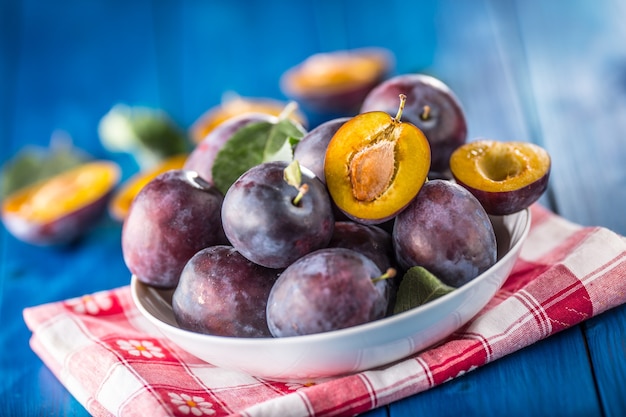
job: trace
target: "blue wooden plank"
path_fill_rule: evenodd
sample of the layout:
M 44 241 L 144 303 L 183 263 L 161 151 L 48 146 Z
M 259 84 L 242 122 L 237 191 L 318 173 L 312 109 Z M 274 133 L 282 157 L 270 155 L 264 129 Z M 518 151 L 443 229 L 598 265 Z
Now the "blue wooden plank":
M 26 144 L 47 145 L 51 135 L 57 129 L 65 130 L 73 139 L 74 143 L 96 157 L 118 158 L 105 152 L 97 138 L 97 126 L 101 117 L 117 102 L 158 106 L 159 100 L 150 2 L 96 2 L 66 1 L 61 4 L 26 0 L 9 2 L 10 15 L 2 19 L 14 20 L 19 33 L 13 33 L 9 40 L 16 53 L 8 55 L 8 65 L 14 67 L 12 95 L 3 96 L 3 106 L 9 107 L 11 127 L 2 129 L 2 133 L 10 132 L 3 140 L 0 151 L 3 162 Z M 0 238 L 3 246 L 0 274 L 0 321 L 4 324 L 0 336 L 0 352 L 12 352 L 0 358 L 0 415 L 67 415 L 84 416 L 89 415 L 57 380 L 28 347 L 30 334 L 20 315 L 24 307 L 65 299 L 127 284 L 130 278 L 122 259 L 120 241 L 120 225 L 104 217 L 79 243 L 61 248 L 44 248 L 28 245 L 18 241 L 3 230 Z
M 623 24 L 624 5 L 618 1 L 591 3 L 583 1 L 557 2 L 520 1 L 516 4 L 528 61 L 530 83 L 545 146 L 554 156 L 553 171 L 551 180 L 556 206 L 562 215 L 581 224 L 607 227 L 621 234 L 626 234 L 626 219 L 623 214 L 626 210 L 626 172 L 623 161 L 626 157 L 626 142 L 624 138 L 626 107 L 626 52 L 623 48 L 626 31 Z M 624 348 L 626 341 L 626 330 L 623 324 L 625 312 L 623 307 L 589 321 L 583 328 L 585 332 L 600 398 L 606 415 L 619 416 L 626 414 L 626 402 L 623 393 L 626 371 Z
M 183 31 L 181 43 L 183 80 L 182 89 L 184 108 L 184 122 L 188 125 L 210 107 L 219 104 L 224 93 L 230 91 L 249 97 L 282 97 L 279 86 L 279 75 L 290 66 L 319 50 L 318 41 L 309 35 L 315 32 L 312 2 L 288 2 L 274 0 L 266 2 L 245 2 L 245 14 L 241 10 L 242 2 L 206 2 L 192 1 L 183 3 Z
M 589 348 L 589 352 L 594 368 L 594 373 L 602 406 L 606 416 L 621 416 L 626 415 L 626 398 L 624 394 L 624 386 L 626 386 L 626 373 L 624 362 L 626 355 L 626 306 L 621 306 L 588 321 L 583 327 Z
M 626 107 L 624 77 L 626 70 L 626 53 L 623 46 L 626 33 L 623 23 L 623 4 L 618 1 L 592 3 L 584 1 L 569 2 L 520 1 L 517 8 L 527 59 L 533 99 L 546 148 L 554 155 L 551 185 L 555 192 L 559 211 L 566 217 L 581 224 L 604 226 L 626 235 L 626 218 L 623 214 L 626 209 L 626 173 L 623 163 L 626 157 L 626 140 L 624 136 Z
M 586 353 L 580 328 L 572 328 L 473 371 L 430 390 L 390 405 L 390 417 L 425 415 L 432 416 L 463 416 L 467 415 L 520 417 L 525 416 L 602 416 L 602 409 L 597 399 L 590 368 L 586 367 L 577 367 L 572 361 L 572 353 L 584 358 Z
M 420 72 L 428 71 L 432 66 L 439 50 L 438 39 L 440 33 L 437 26 L 440 15 L 440 9 L 443 2 L 430 2 L 426 1 L 412 2 L 389 2 L 384 4 L 374 1 L 347 0 L 342 2 L 341 15 L 341 21 L 336 17 L 332 17 L 343 29 L 346 39 L 343 45 L 339 44 L 332 45 L 335 49 L 377 46 L 387 48 L 395 54 L 395 73 Z
M 183 29 L 186 24 L 183 15 L 183 8 L 181 2 L 174 0 L 165 0 L 161 1 L 152 1 L 152 16 L 158 83 L 158 87 L 160 107 L 169 114 L 180 127 L 187 127 L 191 123 L 185 116 L 185 107 L 183 89 L 183 70 L 184 66 Z
M 23 27 L 20 36 L 19 72 L 16 85 L 15 118 L 17 126 L 9 151 L 16 152 L 23 144 L 47 144 L 54 130 L 64 130 L 71 136 L 76 144 L 97 156 L 104 155 L 97 137 L 97 126 L 100 118 L 117 102 L 158 106 L 159 99 L 152 32 L 150 3 L 146 0 L 137 2 L 93 2 L 67 1 L 60 5 L 56 3 L 23 1 L 22 14 Z
M 15 98 L 15 85 L 17 74 L 17 61 L 19 38 L 19 11 L 17 2 L 0 2 L 0 145 L 5 148 L 9 142 L 9 136 L 13 128 L 12 120 L 13 110 L 13 102 Z M 4 159 L 0 159 L 0 164 L 4 163 L 6 155 Z

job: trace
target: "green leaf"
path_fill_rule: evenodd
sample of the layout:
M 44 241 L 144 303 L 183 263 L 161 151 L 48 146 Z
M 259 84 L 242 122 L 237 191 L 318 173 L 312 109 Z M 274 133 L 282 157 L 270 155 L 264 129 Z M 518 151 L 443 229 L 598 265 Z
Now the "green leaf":
M 286 118 L 284 119 L 279 119 L 278 123 L 272 124 L 268 134 L 266 146 L 264 151 L 263 160 L 266 161 L 281 160 L 283 159 L 275 159 L 275 155 L 281 155 L 285 147 L 292 148 L 293 139 L 299 140 L 305 135 L 291 120 Z
M 123 152 L 131 154 L 143 170 L 150 168 L 168 157 L 187 152 L 189 147 L 188 139 L 185 134 L 163 110 L 117 104 L 100 120 L 98 131 L 101 142 L 107 150 L 115 152 Z
M 164 158 L 186 152 L 187 146 L 186 136 L 184 134 L 165 113 L 158 111 L 138 113 L 131 119 L 131 126 L 136 136 L 146 148 L 150 149 L 156 154 Z
M 300 166 L 298 161 L 294 160 L 285 168 L 284 173 L 284 178 L 287 183 L 288 184 L 298 189 L 301 185 L 302 180 Z
M 91 158 L 85 152 L 72 146 L 69 142 L 58 143 L 53 140 L 49 148 L 42 147 L 28 146 L 23 148 L 12 158 L 3 165 L 0 175 L 0 197 L 3 198 L 19 190 L 36 182 L 52 177 L 82 164 Z
M 236 131 L 217 154 L 212 169 L 213 182 L 223 194 L 245 172 L 249 169 L 264 162 L 277 161 L 290 161 L 293 157 L 293 142 L 298 141 L 304 136 L 304 132 L 289 119 L 281 119 L 277 123 L 263 122 L 251 123 Z
M 398 290 L 396 302 L 394 309 L 394 315 L 422 305 L 453 291 L 455 288 L 447 285 L 440 281 L 441 280 L 420 265 L 409 269 L 403 277 Z

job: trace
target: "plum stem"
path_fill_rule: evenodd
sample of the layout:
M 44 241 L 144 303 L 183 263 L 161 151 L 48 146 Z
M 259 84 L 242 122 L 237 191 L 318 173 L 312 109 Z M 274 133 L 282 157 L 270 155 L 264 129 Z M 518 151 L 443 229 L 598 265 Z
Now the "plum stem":
M 400 95 L 399 93 L 400 103 L 399 108 L 397 113 L 395 117 L 395 120 L 399 122 L 403 112 L 405 105 L 407 96 L 406 95 L 401 93 Z
M 374 284 L 380 281 L 392 278 L 396 276 L 396 269 L 389 267 L 381 276 L 373 278 L 372 281 Z
M 283 170 L 283 177 L 286 182 L 290 185 L 294 187 L 298 190 L 298 195 L 291 201 L 295 205 L 299 205 L 302 198 L 308 191 L 309 187 L 306 183 L 302 184 L 302 179 L 300 166 L 298 160 L 294 160 Z
M 431 108 L 429 105 L 424 105 L 422 113 L 420 115 L 420 119 L 423 120 L 427 120 L 430 118 L 430 114 Z
M 303 196 L 307 193 L 309 188 L 308 184 L 304 183 L 306 184 L 302 184 L 298 189 L 298 193 L 297 196 L 292 200 L 293 204 L 297 206 L 300 202 Z

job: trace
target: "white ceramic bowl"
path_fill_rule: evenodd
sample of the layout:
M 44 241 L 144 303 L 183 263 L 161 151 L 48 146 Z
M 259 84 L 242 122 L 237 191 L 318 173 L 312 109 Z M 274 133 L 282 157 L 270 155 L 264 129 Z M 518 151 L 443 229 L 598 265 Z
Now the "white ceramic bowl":
M 131 289 L 134 301 L 141 313 L 159 329 L 164 335 L 181 348 L 203 360 L 217 366 L 240 370 L 255 376 L 277 380 L 307 380 L 353 373 L 391 363 L 422 350 L 445 338 L 465 324 L 484 307 L 506 280 L 517 258 L 530 227 L 530 210 L 525 210 L 511 215 L 492 218 L 498 243 L 498 263 L 473 280 L 454 291 L 414 309 L 387 318 L 346 329 L 319 334 L 282 338 L 237 338 L 205 335 L 181 329 L 176 323 L 171 306 L 172 291 L 157 290 L 145 285 L 132 276 Z

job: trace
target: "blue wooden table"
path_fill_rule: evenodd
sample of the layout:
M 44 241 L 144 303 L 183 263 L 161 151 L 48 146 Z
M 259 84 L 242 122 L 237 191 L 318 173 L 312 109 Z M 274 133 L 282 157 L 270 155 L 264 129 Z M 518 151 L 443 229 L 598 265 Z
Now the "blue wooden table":
M 98 139 L 97 126 L 101 117 L 117 102 L 165 109 L 181 126 L 188 127 L 202 112 L 219 102 L 224 91 L 231 90 L 243 95 L 284 99 L 277 81 L 284 70 L 317 52 L 366 46 L 385 46 L 396 53 L 396 72 L 427 72 L 440 77 L 454 89 L 466 109 L 470 138 L 533 141 L 545 147 L 554 158 L 550 187 L 541 202 L 569 220 L 585 225 L 599 225 L 626 235 L 626 24 L 626 6 L 619 0 L 590 1 L 584 0 L 543 1 L 539 0 L 414 1 L 324 0 L 281 1 L 73 0 L 54 2 L 32 0 L 3 0 L 0 5 L 0 162 L 5 162 L 26 144 L 47 145 L 52 134 L 66 132 L 77 146 L 97 157 L 115 159 L 129 177 L 137 167 L 126 155 L 106 153 Z M 368 413 L 372 416 L 621 416 L 626 415 L 626 307 L 619 307 L 441 386 Z M 22 319 L 23 308 L 128 284 L 129 276 L 121 256 L 119 224 L 105 217 L 77 245 L 45 249 L 20 242 L 2 229 L 0 239 L 0 416 L 82 416 L 87 414 L 28 347 L 29 332 Z M 309 115 L 312 126 L 322 120 L 319 115 Z

